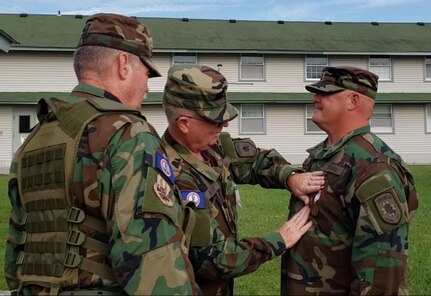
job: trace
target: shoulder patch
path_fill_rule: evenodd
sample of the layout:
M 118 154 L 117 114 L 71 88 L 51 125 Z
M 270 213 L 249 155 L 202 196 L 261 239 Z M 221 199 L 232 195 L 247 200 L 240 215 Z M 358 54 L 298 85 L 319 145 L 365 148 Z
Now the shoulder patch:
M 205 208 L 205 201 L 204 194 L 203 192 L 195 191 L 181 191 L 181 196 L 183 201 L 190 201 L 195 203 L 196 207 L 196 208 L 201 209 Z
M 157 169 L 167 177 L 171 182 L 173 185 L 175 182 L 175 178 L 173 172 L 173 170 L 168 160 L 158 151 L 156 153 L 156 165 Z
M 251 157 L 256 155 L 257 151 L 256 147 L 250 141 L 244 140 L 234 140 L 235 149 L 238 156 L 243 157 Z
M 396 201 L 395 200 L 393 195 L 389 193 L 384 193 L 375 198 L 374 201 L 375 204 L 379 214 L 383 221 L 384 221 L 389 224 L 393 224 L 397 225 L 399 222 L 401 218 L 401 210 Z
M 158 174 L 157 175 L 156 182 L 154 183 L 153 188 L 156 195 L 165 206 L 172 207 L 173 205 L 173 200 L 169 197 L 169 193 L 171 189 L 169 184 L 165 181 L 165 179 Z

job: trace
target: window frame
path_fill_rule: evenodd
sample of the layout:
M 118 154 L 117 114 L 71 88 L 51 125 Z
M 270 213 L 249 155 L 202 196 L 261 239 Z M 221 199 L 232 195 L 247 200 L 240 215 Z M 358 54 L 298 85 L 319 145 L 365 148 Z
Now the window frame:
M 316 81 L 320 80 L 323 68 L 328 67 L 329 65 L 329 57 L 326 55 L 306 55 L 305 58 L 305 70 L 304 68 L 305 81 Z M 319 75 L 318 76 L 314 78 L 312 77 L 308 77 L 309 71 L 308 72 L 309 67 L 321 67 L 321 69 L 319 73 L 315 73 Z M 311 58 L 322 58 L 326 59 L 326 64 L 324 65 L 313 64 L 309 64 L 309 59 L 313 59 Z
M 305 114 L 304 118 L 305 122 L 304 121 L 305 134 L 313 135 L 317 135 L 324 134 L 326 133 L 318 127 L 311 119 L 314 112 L 315 106 L 314 104 L 305 104 Z M 310 123 L 315 127 L 319 130 L 309 130 L 309 123 Z M 312 115 L 309 115 L 309 107 L 312 107 L 313 109 L 311 113 L 310 114 Z
M 393 67 L 392 58 L 391 56 L 379 55 L 370 55 L 368 59 L 368 63 L 369 71 L 374 73 L 379 76 L 379 82 L 384 81 L 393 81 Z M 377 65 L 379 64 L 372 65 L 372 60 L 375 59 L 388 59 L 388 65 Z M 389 69 L 388 73 L 389 77 L 383 77 L 383 76 L 380 71 L 376 71 L 376 69 L 383 69 L 385 68 Z
M 394 119 L 393 104 L 376 104 L 374 107 L 373 114 L 370 120 L 369 121 L 370 131 L 376 134 L 394 134 L 395 132 Z M 389 106 L 390 108 L 390 116 L 391 126 L 389 131 L 389 128 L 381 127 L 376 127 L 372 125 L 372 121 L 378 108 L 382 106 Z
M 430 134 L 431 132 L 431 103 L 427 104 L 425 104 L 425 132 L 426 134 Z M 429 116 L 428 114 L 429 112 Z
M 239 134 L 244 135 L 265 135 L 267 132 L 267 120 L 265 104 L 255 104 L 251 103 L 253 104 L 241 104 L 239 110 Z M 244 119 L 261 119 L 262 121 L 262 131 L 243 131 L 243 127 L 246 125 L 243 122 Z M 244 106 L 261 106 L 262 110 L 262 117 L 245 117 L 243 116 Z
M 431 56 L 426 56 L 424 59 L 424 81 L 431 81 Z M 428 69 L 429 66 L 429 71 Z
M 198 64 L 198 57 L 197 53 L 189 52 L 180 52 L 182 53 L 177 52 L 172 54 L 172 65 L 179 64 Z M 175 61 L 176 57 L 195 57 L 195 62 L 193 63 L 188 62 L 190 61 L 178 62 Z
M 266 80 L 266 76 L 265 55 L 263 54 L 241 54 L 240 56 L 239 69 L 239 80 L 242 81 L 264 81 Z M 262 78 L 244 77 L 243 76 L 244 73 L 243 66 L 260 66 L 262 69 Z M 246 57 L 257 57 L 261 58 L 262 62 L 263 63 L 259 64 L 243 65 L 243 58 Z

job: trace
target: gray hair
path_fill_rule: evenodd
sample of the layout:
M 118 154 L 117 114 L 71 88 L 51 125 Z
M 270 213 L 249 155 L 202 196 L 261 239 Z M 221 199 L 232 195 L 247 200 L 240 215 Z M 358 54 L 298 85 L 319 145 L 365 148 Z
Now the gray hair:
M 196 114 L 194 111 L 175 106 L 173 106 L 169 104 L 163 104 L 163 109 L 164 111 L 169 124 L 173 124 L 177 119 L 178 117 L 182 115 L 187 116 L 192 116 Z
M 74 70 L 77 78 L 79 81 L 82 77 L 84 72 L 92 72 L 99 76 L 103 76 L 107 71 L 114 61 L 116 55 L 123 51 L 119 50 L 100 46 L 82 46 L 77 49 L 74 53 Z M 139 57 L 133 54 L 127 53 L 133 66 L 136 62 L 140 62 Z

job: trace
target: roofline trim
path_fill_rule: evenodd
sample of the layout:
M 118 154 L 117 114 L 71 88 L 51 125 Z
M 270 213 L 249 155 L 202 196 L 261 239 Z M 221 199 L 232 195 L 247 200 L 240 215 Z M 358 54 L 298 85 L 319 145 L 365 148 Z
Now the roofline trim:
M 152 53 L 187 53 L 191 52 L 198 53 L 236 53 L 234 54 L 243 53 L 270 54 L 310 54 L 333 55 L 380 55 L 403 56 L 431 56 L 431 52 L 338 52 L 316 51 L 288 51 L 282 50 L 278 51 L 274 50 L 273 51 L 263 50 L 243 50 L 239 49 L 231 50 L 217 50 L 213 49 L 209 50 L 199 49 L 154 49 Z M 53 52 L 74 52 L 77 48 L 51 48 L 25 47 L 14 47 L 12 46 L 9 51 L 30 51 Z

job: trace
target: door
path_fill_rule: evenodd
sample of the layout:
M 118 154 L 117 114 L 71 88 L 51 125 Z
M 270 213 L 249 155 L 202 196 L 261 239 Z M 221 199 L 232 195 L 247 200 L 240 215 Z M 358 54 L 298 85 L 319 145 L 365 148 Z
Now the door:
M 13 154 L 19 148 L 26 138 L 30 132 L 33 127 L 37 124 L 37 120 L 36 107 L 32 108 L 30 107 L 20 108 L 14 108 L 13 125 Z

